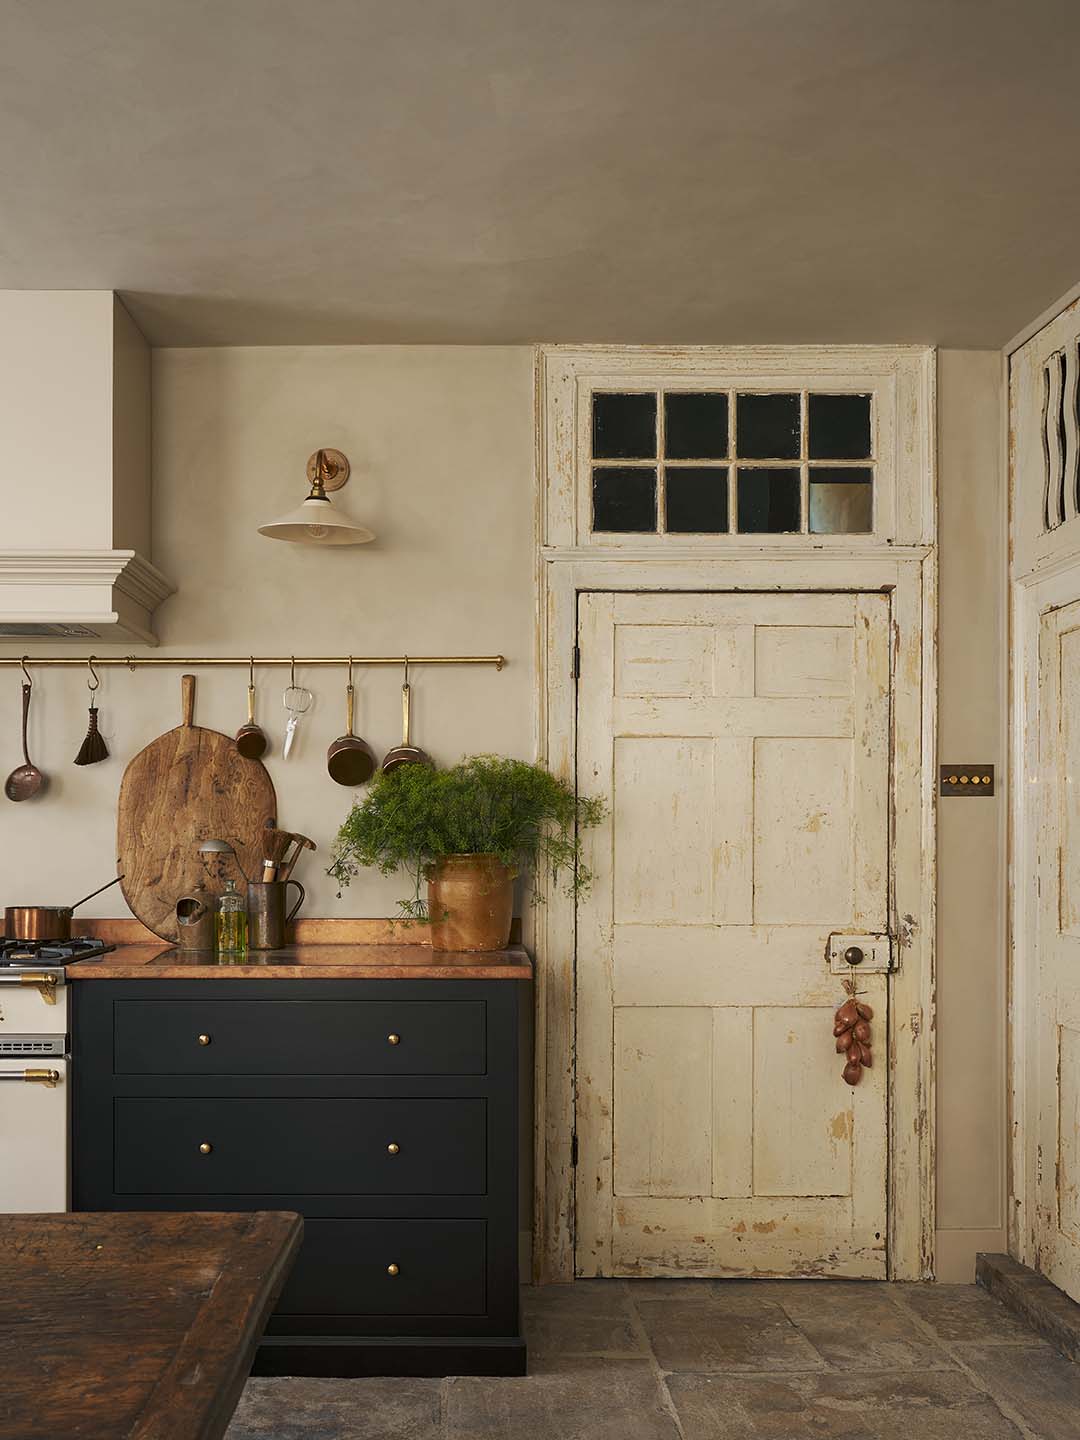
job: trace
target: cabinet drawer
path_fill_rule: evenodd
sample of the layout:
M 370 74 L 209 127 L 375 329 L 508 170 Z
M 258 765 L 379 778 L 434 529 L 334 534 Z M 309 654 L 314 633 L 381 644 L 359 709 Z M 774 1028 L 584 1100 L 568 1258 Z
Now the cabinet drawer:
M 415 1316 L 444 1315 L 477 1316 L 486 1312 L 486 1223 L 481 1220 L 328 1220 L 306 1219 L 302 1249 L 275 1311 L 277 1317 L 292 1315 Z
M 117 1000 L 114 1004 L 114 1073 L 158 1075 L 366 1075 L 395 1076 L 484 1074 L 486 1069 L 485 1001 L 283 1000 L 219 999 L 208 993 L 206 1000 Z
M 171 1195 L 480 1195 L 486 1192 L 486 1101 L 481 1098 L 420 1099 L 292 1098 L 122 1098 L 114 1103 L 115 1184 L 118 1194 Z

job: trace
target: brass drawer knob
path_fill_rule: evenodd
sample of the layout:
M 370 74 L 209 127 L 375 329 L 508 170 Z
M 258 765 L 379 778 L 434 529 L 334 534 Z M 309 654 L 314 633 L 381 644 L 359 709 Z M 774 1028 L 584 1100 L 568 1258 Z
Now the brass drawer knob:
M 211 1043 L 211 1035 L 204 1033 L 200 1033 L 197 1038 L 199 1046 L 209 1046 Z
M 387 1274 L 391 1277 L 395 1277 L 399 1275 L 399 1266 L 395 1263 L 391 1263 L 387 1268 Z
M 387 1147 L 387 1153 L 392 1156 L 399 1154 L 400 1148 L 398 1144 L 394 1142 L 390 1142 Z
M 390 1033 L 387 1038 L 389 1044 L 396 1046 L 400 1043 L 400 1035 L 396 1033 Z
M 199 1146 L 199 1152 L 203 1155 L 209 1155 L 212 1151 L 212 1144 L 209 1142 L 202 1142 Z

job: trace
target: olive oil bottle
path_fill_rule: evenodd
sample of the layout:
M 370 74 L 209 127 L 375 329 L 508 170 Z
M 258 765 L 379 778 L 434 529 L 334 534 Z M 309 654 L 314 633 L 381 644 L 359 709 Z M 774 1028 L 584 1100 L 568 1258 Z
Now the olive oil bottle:
M 235 883 L 231 878 L 226 881 L 226 888 L 219 900 L 217 916 L 217 949 L 220 954 L 233 955 L 247 951 L 248 935 L 247 916 L 245 900 L 236 889 Z

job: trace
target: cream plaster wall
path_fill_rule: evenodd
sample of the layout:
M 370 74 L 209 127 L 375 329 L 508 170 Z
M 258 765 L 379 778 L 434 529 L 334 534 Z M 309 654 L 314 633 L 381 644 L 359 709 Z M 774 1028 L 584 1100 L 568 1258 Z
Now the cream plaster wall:
M 164 349 L 153 354 L 153 558 L 179 587 L 155 614 L 161 653 L 505 653 L 506 669 L 420 669 L 413 676 L 414 737 L 444 763 L 483 749 L 528 756 L 532 745 L 533 633 L 533 449 L 532 352 L 526 348 L 390 348 Z M 85 673 L 38 671 L 33 700 L 31 754 L 52 780 L 43 799 L 19 806 L 0 801 L 4 899 L 67 904 L 115 874 L 115 810 L 123 765 L 142 745 L 179 721 L 180 671 L 105 670 L 97 703 L 111 759 L 83 770 L 71 764 L 87 727 Z M 275 741 L 267 763 L 277 788 L 280 822 L 315 838 L 320 850 L 296 871 L 309 890 L 306 912 L 315 915 L 379 916 L 393 913 L 403 883 L 366 873 L 338 900 L 324 860 L 353 794 L 331 782 L 325 771 L 326 748 L 344 729 L 345 671 L 297 669 L 316 696 L 288 762 L 281 759 L 283 670 L 259 673 L 258 717 Z M 271 541 L 255 528 L 304 498 L 306 457 L 320 445 L 338 446 L 351 458 L 353 475 L 339 502 L 376 531 L 369 546 L 326 551 Z M 401 738 L 400 671 L 360 669 L 354 676 L 359 689 L 358 729 L 380 753 Z M 245 718 L 247 672 L 197 669 L 196 722 L 232 733 Z M 18 671 L 0 673 L 0 744 L 13 765 L 17 759 Z M 91 901 L 82 914 L 103 916 L 127 913 L 117 890 Z
M 443 762 L 482 749 L 531 754 L 533 704 L 533 386 L 530 348 L 345 347 L 159 350 L 153 354 L 153 559 L 180 587 L 156 614 L 162 653 L 504 652 L 507 670 L 428 670 L 415 673 L 415 736 Z M 941 803 L 938 983 L 938 1206 L 940 1279 L 971 1279 L 975 1249 L 1004 1248 L 1004 799 Z M 1000 377 L 997 353 L 945 351 L 940 358 L 941 757 L 1004 763 L 1003 511 L 999 469 Z M 115 799 L 126 758 L 179 719 L 179 672 L 106 671 L 98 700 L 111 760 L 84 770 L 71 765 L 87 723 L 84 676 L 67 670 L 38 673 L 31 753 L 53 779 L 41 802 L 0 808 L 5 900 L 67 903 L 113 874 Z M 323 858 L 351 797 L 324 774 L 325 746 L 343 730 L 343 672 L 301 671 L 317 696 L 290 761 L 280 759 L 282 671 L 259 674 L 259 718 L 275 737 L 269 767 L 278 789 L 281 822 L 314 836 L 321 850 L 302 870 L 311 915 L 392 914 L 401 883 L 365 875 L 338 901 Z M 269 541 L 255 527 L 303 498 L 305 458 L 321 444 L 341 447 L 353 462 L 353 477 L 339 501 L 379 535 L 371 546 L 325 552 Z M 359 730 L 381 751 L 400 737 L 399 674 L 359 670 Z M 197 721 L 230 732 L 243 720 L 246 674 L 202 670 Z M 18 674 L 0 674 L 0 742 L 12 765 L 17 760 Z M 90 903 L 84 914 L 124 913 L 114 891 Z
M 998 768 L 994 798 L 939 800 L 937 1001 L 937 1271 L 939 1280 L 973 1280 L 975 1252 L 1005 1249 L 1006 1153 L 1005 1064 L 1006 707 L 1006 514 L 1001 460 L 1002 384 L 1000 352 L 946 350 L 939 353 L 939 748 L 941 762 L 993 762 Z

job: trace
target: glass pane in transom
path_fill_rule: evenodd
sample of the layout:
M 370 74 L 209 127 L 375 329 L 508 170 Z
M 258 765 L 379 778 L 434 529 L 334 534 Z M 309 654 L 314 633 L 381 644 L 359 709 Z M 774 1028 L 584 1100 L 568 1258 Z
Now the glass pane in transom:
M 737 526 L 740 533 L 787 533 L 800 531 L 800 470 L 795 467 L 742 467 L 738 472 L 737 505 Z
M 797 459 L 801 452 L 800 411 L 800 395 L 787 393 L 738 394 L 736 405 L 736 455 L 742 459 Z
M 702 467 L 681 466 L 665 468 L 665 527 L 668 533 L 692 534 L 715 534 L 728 532 L 728 469 L 723 466 Z
M 657 526 L 657 508 L 656 497 L 657 473 L 655 468 L 638 466 L 596 466 L 592 473 L 593 531 L 622 533 L 654 533 Z
M 810 468 L 809 501 L 809 531 L 815 534 L 866 534 L 873 530 L 873 471 L 871 467 L 849 466 L 842 467 L 816 466 Z
M 656 457 L 657 400 L 654 393 L 614 393 L 598 392 L 592 396 L 592 454 L 594 459 L 650 459 Z
M 808 452 L 811 459 L 839 460 L 844 459 L 867 459 L 871 457 L 871 397 L 867 394 L 821 394 L 811 393 L 808 398 Z
M 664 455 L 670 459 L 722 459 L 728 456 L 728 396 L 722 392 L 700 393 L 668 392 L 664 397 Z

